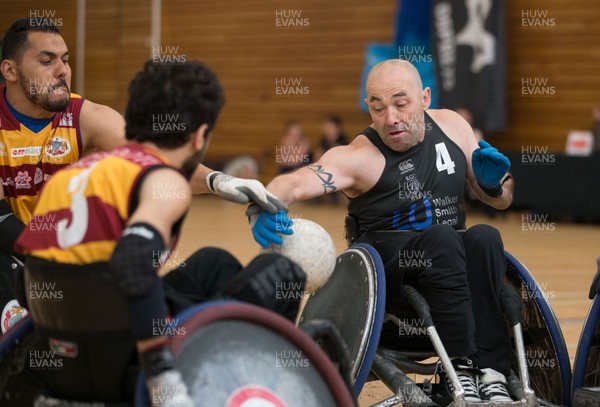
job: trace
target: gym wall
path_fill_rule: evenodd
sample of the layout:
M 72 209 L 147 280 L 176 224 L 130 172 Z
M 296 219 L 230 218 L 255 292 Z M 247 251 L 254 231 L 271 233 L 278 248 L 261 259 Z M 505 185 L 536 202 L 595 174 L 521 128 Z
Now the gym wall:
M 296 2 L 231 0 L 224 2 L 200 0 L 162 0 L 161 48 L 153 53 L 161 58 L 200 59 L 212 66 L 220 76 L 227 92 L 227 101 L 209 151 L 210 158 L 248 153 L 262 160 L 270 174 L 275 166 L 275 149 L 286 121 L 297 118 L 315 147 L 320 135 L 321 118 L 328 113 L 338 114 L 344 119 L 346 133 L 351 136 L 370 124 L 368 116 L 358 110 L 358 94 L 366 44 L 370 42 L 387 43 L 393 39 L 396 1 L 368 2 L 361 0 L 305 0 Z M 523 145 L 547 146 L 551 151 L 563 151 L 567 133 L 573 129 L 589 129 L 591 125 L 591 107 L 600 103 L 600 27 L 596 22 L 600 14 L 600 3 L 595 0 L 556 1 L 528 0 L 524 2 L 509 1 L 506 5 L 507 29 L 509 129 L 504 133 L 486 136 L 501 149 L 519 151 Z M 86 24 L 85 97 L 123 112 L 127 95 L 127 86 L 133 75 L 152 54 L 150 36 L 151 14 L 149 0 L 88 0 Z M 75 48 L 76 0 L 59 1 L 20 1 L 3 8 L 0 21 L 3 32 L 15 18 L 29 16 L 32 11 L 54 10 L 56 17 L 63 18 L 62 34 L 74 55 Z M 547 95 L 533 95 L 522 89 L 533 84 Z M 527 24 L 534 18 L 545 26 Z M 75 58 L 72 54 L 72 64 L 75 71 Z

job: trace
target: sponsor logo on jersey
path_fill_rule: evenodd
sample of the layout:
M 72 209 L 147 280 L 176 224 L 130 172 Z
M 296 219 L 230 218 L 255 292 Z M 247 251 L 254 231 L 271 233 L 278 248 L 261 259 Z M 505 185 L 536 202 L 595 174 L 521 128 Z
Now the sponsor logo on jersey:
M 45 153 L 50 156 L 54 158 L 62 157 L 63 156 L 70 152 L 70 145 L 69 141 L 63 138 L 58 136 L 53 136 L 48 142 L 45 147 Z
M 50 350 L 53 351 L 56 355 L 66 357 L 75 358 L 78 354 L 78 344 L 75 342 L 61 340 L 53 338 L 49 338 L 49 342 Z
M 404 174 L 414 169 L 414 164 L 412 163 L 412 159 L 408 159 L 406 160 L 401 162 L 398 166 L 401 174 Z
M 11 157 L 16 157 L 35 156 L 39 156 L 42 150 L 42 147 L 38 146 L 29 146 L 31 147 L 27 147 L 13 148 L 11 150 Z
M 0 322 L 2 331 L 2 333 L 6 333 L 12 326 L 28 314 L 27 310 L 21 306 L 17 300 L 10 300 L 5 306 L 3 310 Z
M 64 127 L 73 127 L 73 113 L 71 112 L 62 112 L 60 118 L 59 122 L 59 126 Z
M 29 175 L 28 171 L 19 171 L 17 175 L 14 180 L 15 182 L 15 188 L 18 189 L 27 189 L 31 188 L 31 183 L 32 177 L 30 176 Z
M 408 176 L 405 180 L 405 191 L 407 191 L 407 197 L 410 201 L 417 200 L 421 198 L 421 191 L 422 187 L 418 179 L 414 173 L 413 176 Z
M 42 176 L 44 175 L 41 169 L 41 168 L 37 167 L 35 173 L 34 178 L 34 182 L 36 185 L 41 183 L 42 182 L 44 177 Z

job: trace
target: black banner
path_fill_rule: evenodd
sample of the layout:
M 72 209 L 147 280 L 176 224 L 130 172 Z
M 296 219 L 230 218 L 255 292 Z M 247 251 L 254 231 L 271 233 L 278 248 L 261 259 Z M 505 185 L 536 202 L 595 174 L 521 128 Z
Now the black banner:
M 481 129 L 485 132 L 505 130 L 506 124 L 506 47 L 504 4 L 499 0 L 433 0 L 432 9 L 432 36 L 438 84 L 438 106 L 449 109 L 466 108 L 470 110 L 474 118 L 473 126 Z

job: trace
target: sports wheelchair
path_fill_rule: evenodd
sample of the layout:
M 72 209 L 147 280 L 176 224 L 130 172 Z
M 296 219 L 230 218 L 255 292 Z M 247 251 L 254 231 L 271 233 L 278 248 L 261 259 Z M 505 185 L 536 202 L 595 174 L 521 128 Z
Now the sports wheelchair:
M 350 375 L 341 374 L 349 371 L 350 365 L 343 340 L 331 323 L 315 321 L 300 329 L 283 317 L 266 309 L 243 303 L 222 300 L 203 303 L 186 310 L 175 317 L 169 330 L 171 334 L 170 345 L 183 378 L 197 407 L 206 406 L 236 407 L 246 405 L 260 405 L 296 407 L 312 406 L 319 407 L 356 406 Z M 139 373 L 134 401 L 125 402 L 79 401 L 56 398 L 26 373 L 24 367 L 28 365 L 28 352 L 35 333 L 32 319 L 27 315 L 0 338 L 0 402 L 1 406 L 38 407 L 149 407 L 152 396 L 159 403 L 176 396 L 163 388 L 148 394 L 143 374 Z M 329 358 L 333 355 L 336 364 Z
M 414 332 L 423 327 L 429 340 L 401 341 L 398 333 L 395 341 L 384 334 L 402 329 L 403 333 L 411 332 L 411 327 L 406 325 L 406 319 L 385 311 L 385 284 L 384 269 L 379 252 L 366 242 L 352 245 L 337 258 L 336 269 L 328 283 L 309 298 L 302 312 L 299 326 L 316 319 L 330 320 L 338 328 L 350 352 L 352 377 L 357 395 L 367 380 L 380 379 L 395 395 L 371 406 L 378 407 L 398 405 L 409 406 L 468 406 L 454 369 L 432 321 L 427 303 L 415 289 L 404 285 L 402 297 L 419 321 L 425 321 L 424 326 L 412 327 Z M 505 252 L 507 261 L 505 282 L 502 292 L 502 306 L 512 337 L 511 375 L 507 377 L 507 387 L 514 401 L 509 403 L 477 403 L 477 405 L 512 406 L 548 406 L 559 405 L 579 407 L 600 405 L 597 400 L 591 404 L 571 403 L 572 390 L 570 362 L 565 342 L 556 318 L 542 290 L 529 271 L 511 253 Z M 573 390 L 583 396 L 597 395 L 591 387 L 600 385 L 600 294 L 600 270 L 593 284 L 595 298 L 579 346 L 573 379 Z M 431 379 L 417 384 L 407 374 L 416 374 L 431 377 L 435 375 L 436 363 L 429 362 L 433 358 L 438 358 L 454 385 L 452 400 L 436 400 Z M 575 390 L 583 385 L 587 388 Z
M 590 287 L 589 294 L 589 298 L 592 302 L 585 321 L 577 348 L 573 370 L 572 387 L 572 394 L 573 406 L 578 407 L 591 407 L 600 405 L 600 256 L 597 259 L 597 272 Z

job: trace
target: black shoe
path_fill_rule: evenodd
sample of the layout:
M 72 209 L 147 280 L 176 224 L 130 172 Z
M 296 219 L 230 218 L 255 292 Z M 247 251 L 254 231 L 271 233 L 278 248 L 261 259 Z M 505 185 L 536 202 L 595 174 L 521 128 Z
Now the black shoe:
M 465 401 L 472 403 L 482 402 L 477 384 L 477 377 L 483 373 L 478 368 L 474 366 L 472 361 L 468 358 L 452 359 L 452 364 L 456 372 L 459 381 L 464 391 Z M 454 387 L 444 369 L 440 361 L 439 360 L 437 368 L 440 377 L 439 388 L 440 397 L 445 400 L 452 401 L 454 398 Z
M 485 401 L 498 402 L 509 402 L 513 401 L 508 392 L 506 385 L 507 383 L 504 375 L 490 368 L 481 369 L 483 373 L 478 382 L 478 387 L 481 398 Z

